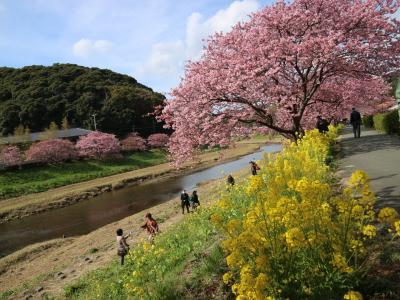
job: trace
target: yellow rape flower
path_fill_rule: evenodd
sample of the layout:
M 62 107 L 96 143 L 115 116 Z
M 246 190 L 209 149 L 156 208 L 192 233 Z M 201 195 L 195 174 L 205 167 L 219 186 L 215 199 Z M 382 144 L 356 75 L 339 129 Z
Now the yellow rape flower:
M 394 221 L 394 225 L 396 232 L 397 236 L 399 236 L 400 238 L 400 220 L 395 222 Z
M 376 227 L 372 225 L 367 225 L 363 227 L 362 231 L 365 236 L 369 238 L 372 238 L 376 236 Z
M 294 248 L 299 247 L 303 245 L 305 240 L 304 236 L 302 232 L 299 228 L 295 227 L 290 229 L 285 233 L 286 243 L 287 243 L 289 247 Z
M 393 224 L 396 220 L 398 218 L 398 214 L 395 209 L 387 207 L 380 209 L 378 216 L 379 221 L 383 223 Z
M 350 267 L 349 267 L 346 261 L 346 260 L 341 254 L 335 253 L 333 256 L 332 261 L 332 265 L 341 272 L 350 273 L 354 270 Z
M 230 282 L 232 278 L 232 275 L 229 271 L 227 274 L 226 272 L 223 276 L 223 281 L 225 284 L 229 284 L 229 282 Z
M 221 220 L 222 220 L 220 215 L 215 213 L 211 215 L 211 222 L 215 224 L 217 224 L 221 222 Z
M 363 300 L 363 298 L 361 294 L 362 293 L 360 293 L 356 291 L 350 291 L 344 295 L 344 299 L 347 300 Z

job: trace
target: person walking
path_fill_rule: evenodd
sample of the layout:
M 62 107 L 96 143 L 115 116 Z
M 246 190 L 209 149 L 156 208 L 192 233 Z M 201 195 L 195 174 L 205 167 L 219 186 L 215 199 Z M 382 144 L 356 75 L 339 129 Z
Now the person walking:
M 152 216 L 151 213 L 147 213 L 145 216 L 145 222 L 141 227 L 141 228 L 146 230 L 149 235 L 148 237 L 148 241 L 151 243 L 152 243 L 155 235 L 159 233 L 159 229 L 158 225 L 156 221 Z
M 321 133 L 325 133 L 329 131 L 329 122 L 321 117 L 322 116 L 318 116 L 317 118 L 316 127 L 319 131 Z
M 189 200 L 189 196 L 184 189 L 181 194 L 181 202 L 182 214 L 184 214 L 184 210 L 186 206 L 187 212 L 187 213 L 191 212 L 189 210 L 190 203 Z
M 200 204 L 198 197 L 197 192 L 198 191 L 194 190 L 190 198 L 190 202 L 193 210 L 195 210 Z
M 257 170 L 260 170 L 260 167 L 253 161 L 251 161 L 249 162 L 250 166 L 252 175 L 257 175 Z
M 228 175 L 227 180 L 227 184 L 233 186 L 235 183 L 235 181 L 232 175 Z
M 360 138 L 361 117 L 361 115 L 353 106 L 350 116 L 350 124 L 351 124 L 353 128 L 354 138 Z
M 126 239 L 131 235 L 123 236 L 123 231 L 122 229 L 118 229 L 116 232 L 117 236 L 117 243 L 118 247 L 117 254 L 120 258 L 120 262 L 122 266 L 124 263 L 124 257 L 128 254 L 129 250 L 129 246 L 126 241 Z

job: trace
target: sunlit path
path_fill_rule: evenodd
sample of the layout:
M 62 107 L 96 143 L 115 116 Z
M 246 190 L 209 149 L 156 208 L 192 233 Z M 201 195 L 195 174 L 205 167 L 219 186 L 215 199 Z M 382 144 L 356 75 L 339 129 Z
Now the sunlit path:
M 339 166 L 342 178 L 348 178 L 351 173 L 357 169 L 362 169 L 367 172 L 371 180 L 371 185 L 377 196 L 377 204 L 379 207 L 386 206 L 393 206 L 400 212 L 400 138 L 383 134 L 371 129 L 361 131 L 361 138 L 355 140 L 351 128 L 346 128 L 341 137 L 341 151 L 342 157 L 339 161 Z

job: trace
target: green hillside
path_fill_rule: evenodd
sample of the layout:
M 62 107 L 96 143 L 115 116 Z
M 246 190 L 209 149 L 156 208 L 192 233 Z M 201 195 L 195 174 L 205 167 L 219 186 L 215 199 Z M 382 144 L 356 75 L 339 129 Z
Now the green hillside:
M 61 126 L 62 120 L 66 117 L 71 127 L 78 127 L 93 129 L 93 123 L 92 114 L 96 113 L 97 128 L 102 131 L 109 132 L 122 136 L 134 129 L 145 136 L 162 129 L 162 125 L 155 122 L 154 117 L 145 115 L 153 111 L 154 107 L 163 104 L 164 96 L 139 83 L 132 77 L 116 73 L 110 70 L 95 68 L 89 68 L 71 64 L 55 64 L 51 66 L 29 66 L 17 69 L 5 67 L 0 68 L 0 134 L 5 135 L 12 134 L 14 129 L 21 124 L 33 132 L 40 131 L 49 126 L 50 122 L 54 121 Z

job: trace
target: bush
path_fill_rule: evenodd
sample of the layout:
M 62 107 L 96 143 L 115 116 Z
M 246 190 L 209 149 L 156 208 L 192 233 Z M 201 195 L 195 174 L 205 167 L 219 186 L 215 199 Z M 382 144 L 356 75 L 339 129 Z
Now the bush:
M 19 165 L 22 163 L 22 159 L 20 151 L 18 147 L 12 146 L 8 146 L 1 151 L 0 156 L 0 164 L 2 164 L 6 166 L 14 166 Z
M 340 192 L 332 186 L 331 172 L 325 162 L 336 133 L 332 127 L 327 135 L 321 135 L 315 130 L 309 132 L 299 141 L 286 146 L 283 152 L 262 162 L 260 175 L 251 177 L 243 186 L 238 185 L 223 194 L 218 204 L 220 210 L 211 217 L 226 237 L 223 246 L 227 255 L 226 260 L 230 271 L 223 276 L 224 283 L 232 286 L 233 291 L 239 299 L 342 299 L 346 292 L 345 299 L 359 299 L 360 294 L 354 291 L 363 279 L 367 254 L 366 247 L 374 241 L 376 234 L 374 205 L 375 197 L 370 189 L 367 175 L 360 170 L 353 173 L 346 187 Z M 393 221 L 395 216 L 392 210 L 386 209 L 380 218 L 385 221 Z
M 373 116 L 371 115 L 367 116 L 364 116 L 362 119 L 362 124 L 367 128 L 373 128 L 374 126 Z
M 149 136 L 147 140 L 149 146 L 155 148 L 163 148 L 167 146 L 169 140 L 169 136 L 167 134 L 157 133 Z
M 146 144 L 146 140 L 138 135 L 138 133 L 134 133 L 136 132 L 129 134 L 125 139 L 121 141 L 122 149 L 122 150 L 127 151 L 144 151 L 147 149 Z
M 28 161 L 40 162 L 47 163 L 55 163 L 68 160 L 74 159 L 78 157 L 78 154 L 72 142 L 67 140 L 57 139 L 52 139 L 50 140 L 42 141 L 34 144 L 27 150 L 26 155 Z
M 380 131 L 384 132 L 388 134 L 400 134 L 400 127 L 398 111 L 396 110 L 389 112 L 375 115 L 373 118 L 373 122 L 376 129 Z
M 80 155 L 84 157 L 98 159 L 103 159 L 111 157 L 115 157 L 119 155 L 121 148 L 118 139 L 113 134 L 109 134 L 96 131 L 84 136 L 79 139 L 76 145 Z

